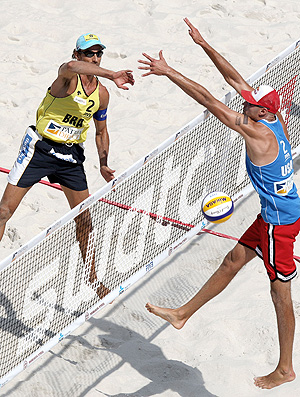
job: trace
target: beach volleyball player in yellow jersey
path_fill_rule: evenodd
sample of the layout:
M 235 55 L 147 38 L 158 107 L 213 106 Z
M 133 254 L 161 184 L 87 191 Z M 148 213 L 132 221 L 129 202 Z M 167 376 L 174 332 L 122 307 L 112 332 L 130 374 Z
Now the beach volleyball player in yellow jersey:
M 100 67 L 101 58 L 105 47 L 97 36 L 93 34 L 84 34 L 78 38 L 72 60 L 60 66 L 57 78 L 52 84 L 37 111 L 36 125 L 28 127 L 24 136 L 17 159 L 8 177 L 8 183 L 3 195 L 0 205 L 0 241 L 3 236 L 6 222 L 12 215 L 29 189 L 47 175 L 50 182 L 60 184 L 71 208 L 77 205 L 89 196 L 86 178 L 83 166 L 85 157 L 83 144 L 86 139 L 90 121 L 94 120 L 96 132 L 96 142 L 100 163 L 100 172 L 107 182 L 114 178 L 114 170 L 108 167 L 108 162 L 109 139 L 106 122 L 106 112 L 109 100 L 108 90 L 98 81 L 97 76 L 112 80 L 120 89 L 129 89 L 125 84 L 133 85 L 134 81 L 131 70 L 123 70 L 115 72 Z M 86 216 L 77 216 L 77 238 L 80 243 L 83 259 L 85 259 L 87 241 L 83 234 L 86 236 L 92 225 L 88 211 Z

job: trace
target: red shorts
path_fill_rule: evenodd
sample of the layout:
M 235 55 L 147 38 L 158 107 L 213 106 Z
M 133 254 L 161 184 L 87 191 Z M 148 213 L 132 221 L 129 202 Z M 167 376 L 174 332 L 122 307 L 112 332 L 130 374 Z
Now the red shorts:
M 295 223 L 286 225 L 273 225 L 265 222 L 260 214 L 259 214 L 254 222 L 240 238 L 239 243 L 255 251 L 263 260 L 268 274 L 271 281 L 275 281 L 277 279 L 284 282 L 288 281 L 295 277 L 297 274 L 296 266 L 293 257 L 294 247 L 294 243 L 300 229 L 300 217 Z

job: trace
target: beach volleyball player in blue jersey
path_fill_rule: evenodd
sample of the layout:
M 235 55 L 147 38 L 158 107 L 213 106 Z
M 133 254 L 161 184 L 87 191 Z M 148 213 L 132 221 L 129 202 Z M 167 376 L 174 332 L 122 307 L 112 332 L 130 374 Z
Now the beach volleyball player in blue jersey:
M 140 60 L 140 68 L 148 71 L 142 76 L 155 75 L 166 76 L 186 93 L 204 106 L 225 125 L 241 134 L 246 144 L 246 165 L 249 176 L 260 198 L 261 212 L 236 245 L 226 256 L 221 265 L 194 297 L 186 304 L 176 309 L 168 309 L 155 306 L 149 303 L 145 304 L 148 311 L 170 322 L 175 328 L 180 329 L 197 310 L 225 289 L 240 269 L 257 255 L 262 258 L 270 279 L 272 299 L 276 310 L 280 348 L 280 356 L 278 364 L 274 371 L 266 376 L 254 378 L 255 385 L 263 389 L 270 389 L 295 379 L 292 361 L 293 344 L 295 328 L 295 320 L 291 295 L 291 281 L 296 275 L 296 268 L 293 257 L 294 242 L 300 227 L 300 201 L 293 179 L 293 164 L 287 128 L 279 111 L 280 101 L 278 93 L 270 86 L 261 86 L 254 90 L 226 60 L 205 41 L 197 30 L 186 17 L 185 21 L 189 28 L 189 33 L 196 44 L 200 45 L 226 80 L 245 100 L 242 114 L 232 110 L 215 98 L 202 86 L 184 76 L 169 66 L 160 51 L 158 60 L 144 53 L 146 60 Z

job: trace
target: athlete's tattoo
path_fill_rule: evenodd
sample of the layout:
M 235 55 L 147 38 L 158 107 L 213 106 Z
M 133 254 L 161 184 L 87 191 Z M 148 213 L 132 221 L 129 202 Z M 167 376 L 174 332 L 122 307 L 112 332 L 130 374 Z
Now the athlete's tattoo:
M 237 116 L 236 119 L 235 125 L 236 123 L 236 125 L 240 125 L 241 123 L 241 116 Z
M 239 126 L 240 124 L 241 126 L 241 116 L 237 116 L 236 119 L 236 120 L 235 124 Z M 244 115 L 243 124 L 248 124 L 248 116 L 246 115 Z

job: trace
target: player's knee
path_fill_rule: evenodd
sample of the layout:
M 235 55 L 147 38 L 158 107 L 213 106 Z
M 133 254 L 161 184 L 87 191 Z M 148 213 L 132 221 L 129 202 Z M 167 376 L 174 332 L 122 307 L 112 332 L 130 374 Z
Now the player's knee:
M 92 229 L 92 220 L 89 211 L 84 211 L 84 212 L 76 217 L 75 220 L 77 228 L 78 229 L 83 230 L 86 232 L 90 232 Z
M 232 274 L 236 275 L 243 265 L 243 263 L 237 258 L 235 258 L 232 251 L 230 251 L 226 256 L 223 261 L 221 267 L 222 265 L 223 270 L 231 274 Z
M 270 291 L 272 300 L 274 305 L 290 305 L 292 304 L 292 300 L 290 290 L 289 288 L 284 288 L 286 287 L 285 283 L 282 283 L 282 288 L 274 288 L 272 284 L 271 286 L 271 290 Z M 282 282 L 278 281 L 279 282 L 281 283 Z
M 4 204 L 0 204 L 0 223 L 3 224 L 12 216 L 12 212 L 8 206 Z

